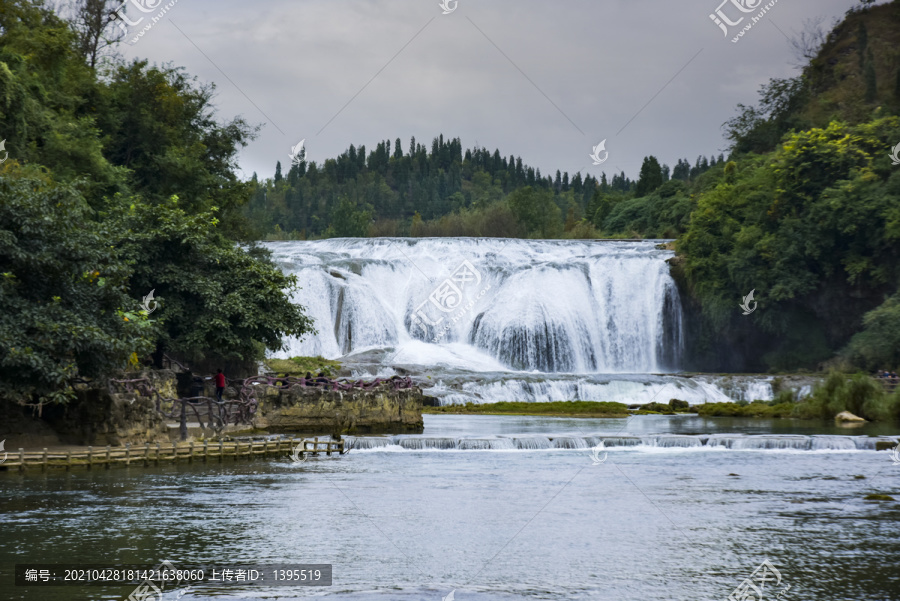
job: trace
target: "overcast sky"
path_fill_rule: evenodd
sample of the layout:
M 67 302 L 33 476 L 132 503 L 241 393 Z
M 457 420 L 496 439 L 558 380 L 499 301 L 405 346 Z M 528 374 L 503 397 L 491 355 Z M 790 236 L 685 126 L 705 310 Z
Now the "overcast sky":
M 731 0 L 720 10 L 729 20 L 745 19 L 726 36 L 710 17 L 722 0 L 489 0 L 458 0 L 452 13 L 444 15 L 438 0 L 180 0 L 132 46 L 130 35 L 121 48 L 126 57 L 173 63 L 217 87 L 216 103 L 221 120 L 238 115 L 262 127 L 259 137 L 240 153 L 243 176 L 272 177 L 277 159 L 287 164 L 290 148 L 305 137 L 308 158 L 319 163 L 354 144 L 372 150 L 380 140 L 401 138 L 405 152 L 411 136 L 428 145 L 438 135 L 461 138 L 464 149 L 478 145 L 518 156 L 547 176 L 557 170 L 598 174 L 622 171 L 635 179 L 644 156 L 652 154 L 672 167 L 678 158 L 717 154 L 727 149 L 721 124 L 734 115 L 737 103 L 755 104 L 759 86 L 772 77 L 789 77 L 798 73 L 788 38 L 801 31 L 807 18 L 824 17 L 828 26 L 855 4 L 855 0 L 780 0 L 735 44 L 731 40 L 769 0 L 745 16 L 733 3 L 755 7 L 762 0 Z M 591 149 L 605 138 L 609 158 L 602 166 L 592 166 Z M 159 11 L 145 14 L 130 6 L 126 13 L 133 22 L 144 16 L 136 31 Z M 130 0 L 152 6 L 159 0 Z

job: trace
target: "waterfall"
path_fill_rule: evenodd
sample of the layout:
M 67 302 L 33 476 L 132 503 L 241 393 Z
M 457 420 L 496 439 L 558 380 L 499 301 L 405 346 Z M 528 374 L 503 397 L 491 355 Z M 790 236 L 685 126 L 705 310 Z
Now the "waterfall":
M 665 261 L 674 253 L 657 249 L 654 242 L 541 241 L 506 239 L 393 239 L 379 238 L 267 243 L 276 262 L 285 272 L 297 275 L 301 288 L 293 297 L 314 321 L 318 334 L 289 341 L 289 349 L 280 356 L 315 355 L 336 358 L 363 351 L 390 349 L 394 364 L 447 365 L 474 371 L 506 371 L 585 374 L 598 373 L 660 373 L 680 368 L 683 340 L 680 298 Z

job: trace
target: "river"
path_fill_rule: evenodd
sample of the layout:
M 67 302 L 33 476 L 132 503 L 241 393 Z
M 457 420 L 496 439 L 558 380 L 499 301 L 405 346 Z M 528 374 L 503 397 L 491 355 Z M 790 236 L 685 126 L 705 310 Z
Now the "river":
M 29 474 L 0 473 L 0 588 L 3 598 L 42 601 L 123 600 L 134 587 L 62 588 L 13 587 L 9 577 L 15 563 L 84 563 L 230 567 L 284 564 L 331 564 L 333 581 L 328 587 L 273 587 L 209 584 L 167 591 L 164 601 L 252 600 L 318 597 L 375 601 L 602 600 L 615 601 L 724 600 L 743 584 L 742 601 L 760 598 L 792 601 L 900 599 L 900 503 L 890 500 L 865 500 L 868 494 L 898 495 L 899 465 L 888 452 L 874 450 L 877 439 L 900 444 L 896 425 L 870 424 L 849 430 L 830 423 L 650 415 L 616 419 L 427 415 L 422 435 L 349 437 L 350 454 L 298 462 L 285 459 Z M 295 297 L 315 320 L 318 334 L 290 342 L 280 356 L 317 355 L 341 359 L 349 376 L 409 374 L 443 404 L 463 402 L 585 400 L 639 403 L 676 398 L 696 402 L 771 399 L 782 381 L 771 376 L 682 374 L 686 344 L 681 298 L 665 263 L 673 254 L 651 242 L 584 242 L 454 239 L 428 240 L 377 239 L 269 243 L 277 263 L 303 285 Z M 809 393 L 809 381 L 792 382 L 802 394 Z
M 24 475 L 2 474 L 3 547 L 0 547 L 0 566 L 7 575 L 15 562 L 154 564 L 168 558 L 175 565 L 333 564 L 333 584 L 330 587 L 242 589 L 222 586 L 193 587 L 181 601 L 279 599 L 283 601 L 323 595 L 347 600 L 440 600 L 453 591 L 455 600 L 577 599 L 577 600 L 648 601 L 678 599 L 722 600 L 767 559 L 778 571 L 781 581 L 772 592 L 790 588 L 782 597 L 793 601 L 818 601 L 822 599 L 884 600 L 900 598 L 900 574 L 893 559 L 900 553 L 900 508 L 896 502 L 865 501 L 866 494 L 896 492 L 900 465 L 893 465 L 889 453 L 858 449 L 870 435 L 884 434 L 885 428 L 870 426 L 852 437 L 786 420 L 763 421 L 680 416 L 636 416 L 628 419 L 425 415 L 425 433 L 381 438 L 389 445 L 299 463 L 286 459 Z M 5 588 L 9 598 L 41 601 L 124 599 L 130 588 Z M 627 434 L 647 439 L 637 446 L 608 446 L 600 455 L 586 448 L 519 448 L 517 444 L 483 444 L 492 440 L 542 441 L 552 438 L 564 447 L 585 446 L 574 442 L 586 437 L 624 438 Z M 690 444 L 682 441 L 701 435 L 756 442 L 731 447 Z M 772 440 L 819 440 L 817 445 L 773 444 Z M 454 448 L 437 449 L 434 440 L 451 440 Z M 391 443 L 420 440 L 430 442 L 405 446 Z

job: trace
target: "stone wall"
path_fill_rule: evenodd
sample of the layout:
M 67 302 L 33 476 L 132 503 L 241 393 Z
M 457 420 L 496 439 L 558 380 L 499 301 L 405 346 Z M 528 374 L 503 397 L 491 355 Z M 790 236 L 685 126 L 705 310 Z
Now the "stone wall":
M 423 429 L 422 406 L 426 398 L 419 387 L 397 390 L 388 385 L 366 390 L 358 389 L 347 391 L 326 390 L 295 385 L 289 388 L 277 387 L 267 387 L 258 394 L 259 405 L 254 423 L 255 428 L 273 433 L 282 432 L 309 434 L 407 433 L 421 433 Z

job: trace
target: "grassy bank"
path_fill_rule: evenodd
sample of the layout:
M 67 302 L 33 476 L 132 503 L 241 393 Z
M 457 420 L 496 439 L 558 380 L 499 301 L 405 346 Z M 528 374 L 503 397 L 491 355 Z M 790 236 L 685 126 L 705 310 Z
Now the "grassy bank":
M 268 359 L 264 362 L 271 370 L 280 376 L 295 376 L 299 377 L 304 376 L 308 372 L 314 376 L 321 372 L 327 377 L 333 377 L 336 372 L 341 366 L 340 362 L 326 359 L 320 356 L 312 357 L 301 357 L 300 356 L 287 359 Z
M 531 403 L 525 402 L 505 402 L 482 404 L 468 403 L 464 405 L 454 405 L 439 407 L 423 407 L 423 413 L 430 414 L 461 414 L 484 415 L 528 415 L 551 416 L 622 418 L 627 417 L 629 413 L 626 405 L 620 403 L 608 402 L 569 401 L 565 402 Z

